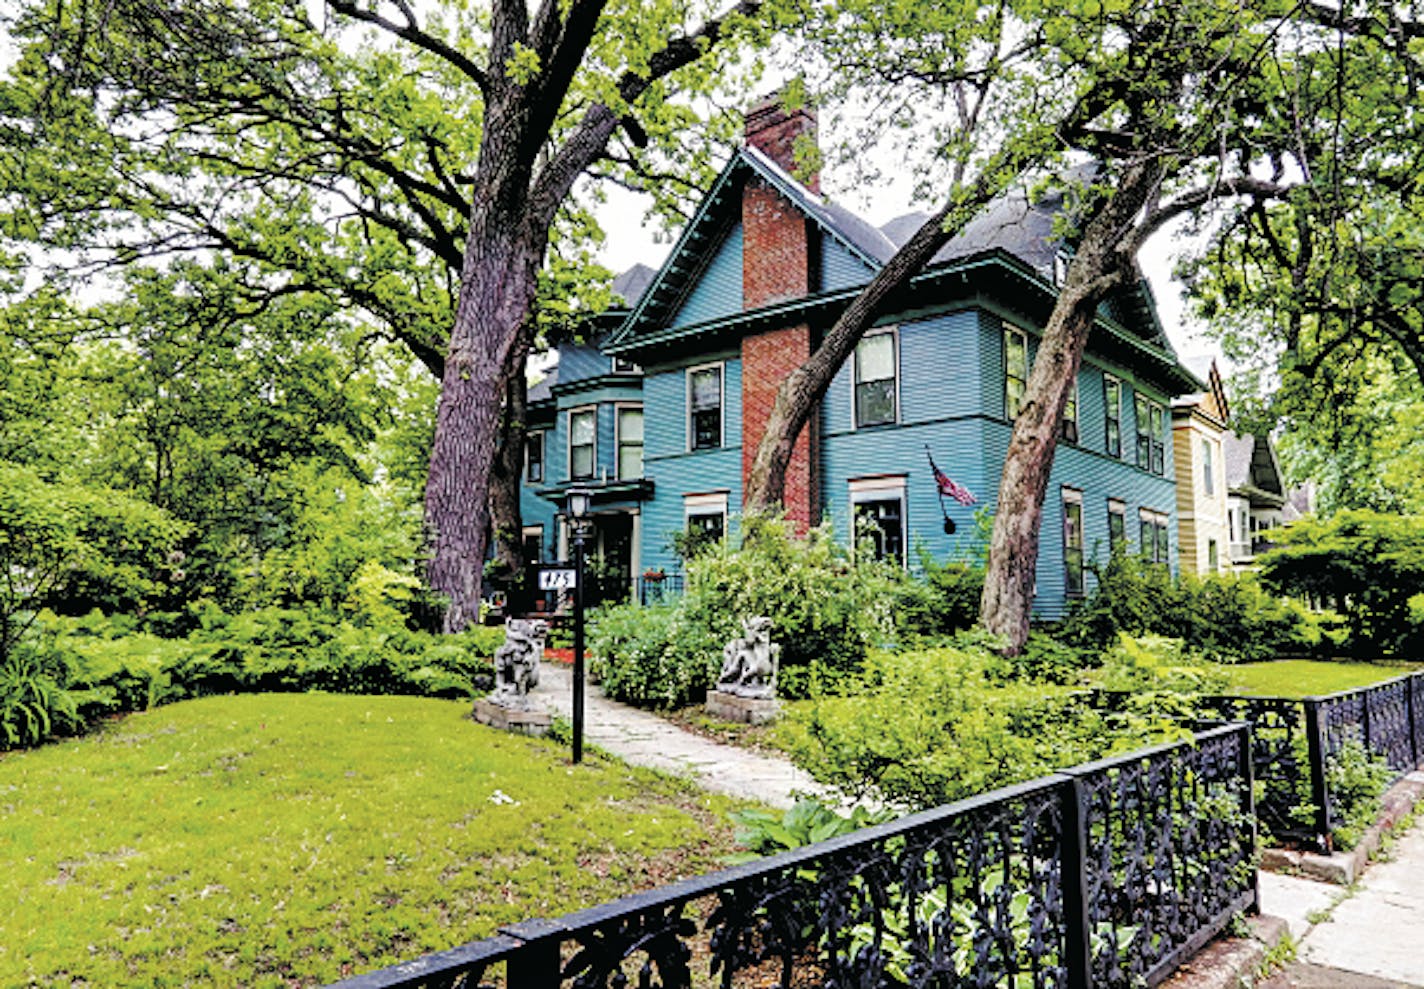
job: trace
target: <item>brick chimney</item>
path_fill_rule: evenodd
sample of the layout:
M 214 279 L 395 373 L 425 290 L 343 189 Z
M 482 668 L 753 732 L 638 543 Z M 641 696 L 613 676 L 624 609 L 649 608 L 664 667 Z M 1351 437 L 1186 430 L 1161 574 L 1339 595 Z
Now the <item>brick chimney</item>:
M 809 295 L 815 280 L 817 228 L 772 185 L 753 175 L 744 186 L 742 205 L 743 243 L 743 309 L 751 310 Z M 809 324 L 797 323 L 745 337 L 742 342 L 742 464 L 744 485 L 748 477 L 781 381 L 809 357 L 814 342 Z M 794 144 L 800 134 L 816 135 L 815 112 L 803 108 L 787 114 L 775 94 L 752 107 L 746 115 L 745 143 L 758 149 L 789 174 L 795 174 Z M 787 474 L 784 496 L 785 512 L 800 533 L 819 521 L 818 483 L 811 451 L 819 447 L 815 417 L 798 438 Z M 811 176 L 802 184 L 819 194 L 819 176 Z

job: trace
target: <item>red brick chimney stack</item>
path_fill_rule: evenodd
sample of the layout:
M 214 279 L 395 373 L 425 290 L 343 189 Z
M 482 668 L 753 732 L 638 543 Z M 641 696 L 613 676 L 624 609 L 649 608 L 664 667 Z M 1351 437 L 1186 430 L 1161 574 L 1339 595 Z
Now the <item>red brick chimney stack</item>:
M 809 294 L 814 283 L 812 240 L 817 234 L 810 221 L 771 185 L 755 176 L 748 180 L 743 190 L 743 309 L 750 310 Z M 745 337 L 742 342 L 743 482 L 747 480 L 781 381 L 810 356 L 812 345 L 810 326 L 802 322 Z M 794 149 L 798 135 L 816 136 L 815 112 L 801 108 L 788 114 L 782 107 L 779 96 L 772 96 L 751 107 L 746 116 L 746 144 L 759 150 L 789 174 L 796 176 Z M 795 522 L 799 533 L 819 521 L 818 487 L 811 452 L 816 445 L 814 418 L 798 439 L 787 475 L 784 501 L 787 517 Z M 819 175 L 809 175 L 802 184 L 819 194 Z
M 756 104 L 746 113 L 744 131 L 746 144 L 761 151 L 788 173 L 796 177 L 813 192 L 820 194 L 819 173 L 814 173 L 804 177 L 798 175 L 795 157 L 795 147 L 798 136 L 807 135 L 814 142 L 817 137 L 817 115 L 811 108 L 799 108 L 789 113 L 782 106 L 780 94 L 773 94 Z

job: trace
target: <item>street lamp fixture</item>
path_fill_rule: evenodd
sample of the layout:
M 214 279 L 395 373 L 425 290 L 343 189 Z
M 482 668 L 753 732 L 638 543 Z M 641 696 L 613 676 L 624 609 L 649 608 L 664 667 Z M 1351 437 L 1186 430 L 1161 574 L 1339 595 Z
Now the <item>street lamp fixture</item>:
M 566 493 L 566 508 L 570 521 L 570 534 L 574 548 L 575 576 L 575 608 L 572 731 L 572 760 L 576 765 L 582 761 L 585 697 L 585 544 L 592 532 L 592 521 L 588 517 L 591 500 L 590 490 L 580 487 L 572 487 Z

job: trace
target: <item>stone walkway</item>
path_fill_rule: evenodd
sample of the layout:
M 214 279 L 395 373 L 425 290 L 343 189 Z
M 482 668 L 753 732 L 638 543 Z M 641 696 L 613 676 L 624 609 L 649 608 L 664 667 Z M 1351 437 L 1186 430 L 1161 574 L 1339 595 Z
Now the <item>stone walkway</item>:
M 1398 837 L 1389 861 L 1377 861 L 1366 869 L 1353 891 L 1337 886 L 1262 872 L 1262 912 L 1286 918 L 1298 943 L 1298 959 L 1264 984 L 1261 989 L 1424 989 L 1424 819 L 1419 820 L 1410 831 Z
M 585 744 L 595 746 L 634 764 L 690 777 L 709 790 L 786 809 L 795 802 L 794 793 L 814 793 L 836 804 L 840 802 L 787 760 L 765 756 L 690 733 L 654 715 L 606 699 L 596 685 L 588 685 L 585 707 Z M 544 663 L 540 669 L 540 684 L 530 695 L 543 702 L 551 712 L 571 719 L 572 703 L 572 677 L 570 668 L 556 663 Z

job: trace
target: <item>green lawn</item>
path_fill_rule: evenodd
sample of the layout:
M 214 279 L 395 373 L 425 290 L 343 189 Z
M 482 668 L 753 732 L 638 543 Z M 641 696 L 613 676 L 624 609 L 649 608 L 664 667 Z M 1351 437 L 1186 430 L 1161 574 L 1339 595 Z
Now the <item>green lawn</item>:
M 1231 667 L 1235 693 L 1260 696 L 1302 697 L 1327 694 L 1368 685 L 1398 676 L 1415 668 L 1409 665 L 1354 662 L 1332 662 L 1301 660 L 1282 660 L 1273 662 L 1246 664 Z
M 499 733 L 463 719 L 469 704 L 431 699 L 290 694 L 223 697 L 181 703 L 124 719 L 99 735 L 0 758 L 0 985 L 312 985 L 491 934 L 500 925 L 530 916 L 551 916 L 712 868 L 732 849 L 724 800 L 597 756 L 575 769 L 553 744 Z

